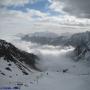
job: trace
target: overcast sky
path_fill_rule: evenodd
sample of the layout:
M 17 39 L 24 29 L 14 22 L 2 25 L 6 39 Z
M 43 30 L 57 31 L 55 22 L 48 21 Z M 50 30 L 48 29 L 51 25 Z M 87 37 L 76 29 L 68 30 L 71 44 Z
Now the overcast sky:
M 52 31 L 57 33 L 70 32 L 74 32 L 85 31 L 90 30 L 90 0 L 0 0 L 0 32 L 3 33 L 9 34 L 16 33 L 25 33 L 29 32 L 29 33 L 37 31 Z

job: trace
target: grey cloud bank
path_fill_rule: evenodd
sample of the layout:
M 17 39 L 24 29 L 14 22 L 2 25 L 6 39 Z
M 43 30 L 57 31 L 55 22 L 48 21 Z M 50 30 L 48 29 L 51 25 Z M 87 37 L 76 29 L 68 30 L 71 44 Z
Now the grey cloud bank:
M 72 15 L 74 15 L 78 17 L 89 18 L 90 18 L 90 0 L 66 0 L 62 2 L 64 3 L 64 5 L 63 10 L 68 13 Z M 61 0 L 59 0 L 59 1 L 60 1 Z

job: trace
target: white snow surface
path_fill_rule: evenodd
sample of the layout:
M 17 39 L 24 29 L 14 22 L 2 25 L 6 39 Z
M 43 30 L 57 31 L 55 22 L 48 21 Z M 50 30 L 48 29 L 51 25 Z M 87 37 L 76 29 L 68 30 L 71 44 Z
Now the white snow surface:
M 69 57 L 71 55 L 74 48 L 72 47 L 61 48 L 60 46 L 54 47 L 56 46 L 44 45 L 43 46 L 36 44 L 19 40 L 13 40 L 12 43 L 19 48 L 35 54 L 40 58 L 40 61 L 35 65 L 43 71 L 41 72 L 36 71 L 30 72 L 29 71 L 29 75 L 23 75 L 22 73 L 13 62 L 9 62 L 13 65 L 10 67 L 12 70 L 12 72 L 5 70 L 5 67 L 7 67 L 8 62 L 4 60 L 3 59 L 5 58 L 1 58 L 0 61 L 0 69 L 4 74 L 5 72 L 5 76 L 1 74 L 0 75 L 0 87 L 2 90 L 6 90 L 2 87 L 11 87 L 12 89 L 10 90 L 14 90 L 13 89 L 13 87 L 17 86 L 20 87 L 20 90 L 90 90 L 90 67 L 87 61 L 80 61 L 76 62 Z M 65 72 L 62 71 L 65 70 L 67 69 L 67 71 Z M 23 84 L 21 85 L 16 85 L 18 84 Z M 12 76 L 11 78 L 9 77 Z M 17 74 L 19 75 L 16 75 Z

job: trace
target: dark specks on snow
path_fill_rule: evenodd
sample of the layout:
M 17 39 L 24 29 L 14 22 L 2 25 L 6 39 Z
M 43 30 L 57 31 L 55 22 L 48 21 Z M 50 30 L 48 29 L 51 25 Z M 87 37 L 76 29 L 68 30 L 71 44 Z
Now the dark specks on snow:
M 9 71 L 13 71 L 8 67 L 4 68 Z

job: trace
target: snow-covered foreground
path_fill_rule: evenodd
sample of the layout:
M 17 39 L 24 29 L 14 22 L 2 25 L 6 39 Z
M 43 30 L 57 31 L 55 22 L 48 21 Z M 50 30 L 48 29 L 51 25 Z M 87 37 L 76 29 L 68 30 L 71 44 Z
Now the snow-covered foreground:
M 49 72 L 49 73 L 46 77 L 45 73 L 44 76 L 40 79 L 39 79 L 37 84 L 33 83 L 35 84 L 30 85 L 27 89 L 23 87 L 22 88 L 21 90 L 90 90 L 90 85 L 89 87 L 90 80 L 89 78 L 88 80 L 89 76 L 80 76 L 68 74 L 66 72 L 66 74 L 55 72 Z
M 4 69 L 8 62 L 3 62 L 3 57 L 0 64 L 0 68 L 6 73 L 6 76 L 0 75 L 0 86 L 2 90 L 2 87 L 11 87 L 12 89 L 13 90 L 13 87 L 18 86 L 20 87 L 20 90 L 90 90 L 90 85 L 89 87 L 90 81 L 90 69 L 89 64 L 87 67 L 87 63 L 84 61 L 74 62 L 69 56 L 72 52 L 73 48 L 72 47 L 68 48 L 64 48 L 51 46 L 45 45 L 47 46 L 42 46 L 35 44 L 28 43 L 20 41 L 16 43 L 16 41 L 12 43 L 14 44 L 18 47 L 28 51 L 29 52 L 33 52 L 35 54 L 39 56 L 40 60 L 36 65 L 38 65 L 36 66 L 42 70 L 42 72 L 34 71 L 29 73 L 29 75 L 23 75 L 13 63 L 12 66 L 12 72 L 7 71 Z M 18 75 L 15 74 L 19 73 L 18 74 Z
M 38 53 L 37 55 L 41 58 L 39 63 L 38 66 L 39 67 L 46 72 L 44 74 L 43 72 L 43 77 L 38 80 L 38 84 L 37 85 L 33 85 L 31 86 L 31 90 L 90 90 L 90 85 L 89 87 L 90 79 L 90 74 L 89 76 L 90 71 L 90 67 L 87 67 L 85 63 L 86 62 L 74 62 L 74 61 L 70 59 L 69 55 L 72 53 L 73 49 L 74 48 L 63 48 L 65 49 L 57 48 L 50 47 L 48 48 L 40 48 L 33 51 L 34 53 L 37 52 L 35 53 L 39 52 Z M 67 70 L 65 73 L 64 70 Z

